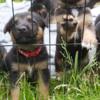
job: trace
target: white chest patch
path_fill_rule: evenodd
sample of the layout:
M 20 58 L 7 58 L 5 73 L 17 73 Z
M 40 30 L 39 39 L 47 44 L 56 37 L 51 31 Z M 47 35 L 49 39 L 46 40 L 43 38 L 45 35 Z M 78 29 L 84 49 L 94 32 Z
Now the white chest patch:
M 79 13 L 80 12 L 76 9 L 72 9 L 72 11 L 71 11 L 74 16 L 77 17 Z
M 28 65 L 27 68 L 29 75 L 33 74 L 32 73 L 32 68 L 33 70 L 32 66 Z

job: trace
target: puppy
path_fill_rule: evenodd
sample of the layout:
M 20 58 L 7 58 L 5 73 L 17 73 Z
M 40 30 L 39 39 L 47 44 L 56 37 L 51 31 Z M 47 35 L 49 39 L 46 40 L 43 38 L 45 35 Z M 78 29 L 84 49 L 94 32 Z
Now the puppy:
M 53 16 L 51 16 L 51 21 L 49 22 L 53 23 L 57 23 L 57 20 L 56 19 L 60 16 L 56 16 L 57 10 L 60 9 L 66 9 L 65 14 L 67 11 L 67 13 L 72 15 L 78 18 L 79 23 L 78 25 L 80 28 L 80 30 L 84 30 L 83 35 L 82 45 L 86 47 L 87 48 L 93 48 L 91 47 L 96 46 L 97 42 L 96 35 L 93 27 L 94 27 L 92 23 L 93 23 L 91 11 L 90 7 L 86 6 L 86 8 L 84 8 L 85 6 L 85 2 L 86 4 L 86 5 L 91 1 L 89 0 L 84 1 L 86 0 L 74 0 L 76 1 L 71 0 L 54 0 L 52 6 L 53 6 L 52 8 Z M 92 26 L 92 28 L 91 28 L 87 26 Z M 55 2 L 57 1 L 57 3 Z
M 7 55 L 5 60 L 8 68 L 9 73 L 10 73 L 11 89 L 11 94 L 12 100 L 19 100 L 19 96 L 20 90 L 19 85 L 19 81 L 18 81 L 22 73 L 25 72 L 28 76 L 31 81 L 37 81 L 39 85 L 39 100 L 48 100 L 49 90 L 48 92 L 49 86 L 49 76 L 50 78 L 48 67 L 48 55 L 46 49 L 46 48 L 43 44 L 43 36 L 44 32 L 45 24 L 43 20 L 37 13 L 33 12 L 34 13 L 29 12 L 26 12 L 22 13 L 16 14 L 13 18 L 12 17 L 6 25 L 4 29 L 4 33 L 9 32 L 11 36 L 13 44 L 14 44 L 13 47 Z
M 65 59 L 64 58 L 62 54 L 61 53 L 61 52 L 64 53 L 64 49 L 63 49 L 61 44 L 62 44 L 64 40 L 66 44 L 65 47 L 67 51 L 70 55 L 71 56 L 73 61 L 75 60 L 75 55 L 78 50 L 78 60 L 79 64 L 78 62 L 79 69 L 83 69 L 81 68 L 83 67 L 87 64 L 89 63 L 88 50 L 81 45 L 82 40 L 83 36 L 82 38 L 82 33 L 79 32 L 78 27 L 79 27 L 78 25 L 79 23 L 77 18 L 74 18 L 76 17 L 69 14 L 64 14 L 66 13 L 59 15 L 61 16 L 60 20 L 61 21 L 57 20 L 57 38 L 56 45 L 57 43 L 56 49 L 55 60 L 55 64 L 57 75 L 58 79 L 59 78 L 64 69 L 68 69 L 67 70 L 71 68 L 71 64 L 70 64 L 67 62 L 66 61 L 63 67 L 63 64 Z M 67 54 L 66 60 L 67 60 L 68 56 Z

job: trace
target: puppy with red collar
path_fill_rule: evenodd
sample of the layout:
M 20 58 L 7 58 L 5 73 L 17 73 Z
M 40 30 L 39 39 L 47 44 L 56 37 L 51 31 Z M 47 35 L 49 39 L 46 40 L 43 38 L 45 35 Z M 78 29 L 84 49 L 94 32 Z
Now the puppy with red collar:
M 13 44 L 14 44 L 12 48 L 8 54 L 7 55 L 5 59 L 6 64 L 8 69 L 9 74 L 10 72 L 9 78 L 10 76 L 11 86 L 11 96 L 12 100 L 19 100 L 20 87 L 19 86 L 19 78 L 24 71 L 30 80 L 31 78 L 31 81 L 37 81 L 39 85 L 39 100 L 42 98 L 44 98 L 41 100 L 48 100 L 49 90 L 49 78 L 48 61 L 48 55 L 46 49 L 46 48 L 43 44 L 43 36 L 44 32 L 45 24 L 44 20 L 36 13 L 34 11 L 33 13 L 29 12 L 23 12 L 25 13 L 20 13 L 15 15 L 13 19 L 12 17 L 6 25 L 4 31 L 4 33 L 9 32 L 11 36 Z

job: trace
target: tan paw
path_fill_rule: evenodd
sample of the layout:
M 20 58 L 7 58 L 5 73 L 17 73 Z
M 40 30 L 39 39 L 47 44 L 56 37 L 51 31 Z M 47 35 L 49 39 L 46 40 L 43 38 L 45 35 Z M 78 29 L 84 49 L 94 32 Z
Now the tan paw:
M 85 30 L 84 31 L 82 43 L 82 46 L 88 48 L 86 49 L 90 49 L 93 48 L 97 46 L 97 41 L 95 33 L 92 32 L 92 30 L 87 29 Z

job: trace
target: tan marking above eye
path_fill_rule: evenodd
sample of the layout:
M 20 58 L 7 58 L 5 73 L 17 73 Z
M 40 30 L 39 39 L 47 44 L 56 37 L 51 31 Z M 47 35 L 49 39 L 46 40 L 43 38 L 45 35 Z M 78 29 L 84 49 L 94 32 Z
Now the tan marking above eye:
M 73 18 L 71 18 L 67 20 L 72 21 L 73 21 Z
M 46 6 L 44 5 L 41 6 L 43 7 L 41 8 L 46 9 Z
M 38 27 L 37 38 L 37 39 L 41 39 L 43 37 L 43 33 L 44 33 L 42 28 L 40 27 Z
M 68 18 L 68 20 L 73 20 L 73 16 L 71 15 L 69 15 Z
M 27 18 L 29 20 L 33 19 L 32 18 L 31 15 L 28 15 Z
M 69 17 L 66 15 L 61 16 L 64 18 L 62 19 L 67 19 Z
M 19 18 L 16 16 L 14 20 L 16 21 L 14 22 L 17 22 Z

